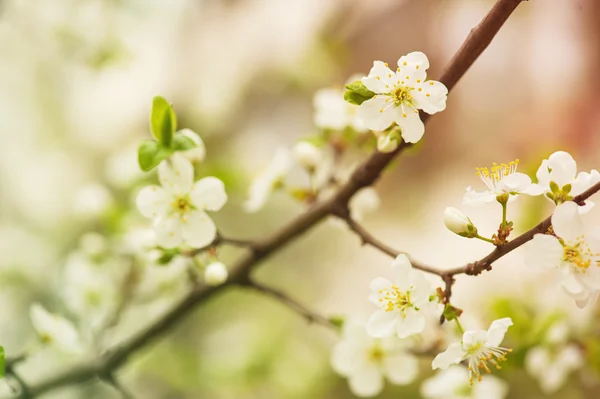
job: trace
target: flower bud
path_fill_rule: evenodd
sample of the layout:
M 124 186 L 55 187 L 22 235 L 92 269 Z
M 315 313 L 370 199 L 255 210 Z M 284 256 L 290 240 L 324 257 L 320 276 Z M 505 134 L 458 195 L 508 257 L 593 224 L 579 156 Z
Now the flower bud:
M 444 212 L 444 222 L 447 228 L 451 231 L 461 236 L 469 238 L 474 238 L 477 234 L 477 228 L 473 224 L 469 218 L 457 209 L 452 207 L 447 207 Z
M 207 266 L 205 270 L 204 279 L 207 285 L 216 286 L 223 284 L 227 280 L 228 276 L 228 272 L 224 264 L 220 262 L 214 262 Z
M 382 134 L 378 137 L 377 148 L 380 152 L 389 153 L 394 151 L 398 148 L 400 141 L 400 137 L 397 131 L 390 131 L 392 132 Z
M 206 153 L 206 149 L 204 143 L 198 134 L 189 129 L 181 129 L 178 133 L 188 138 L 197 146 L 181 153 L 189 160 L 189 161 L 193 163 L 197 163 L 201 162 L 205 159 Z
M 322 153 L 320 149 L 308 142 L 304 141 L 299 141 L 293 148 L 293 153 L 296 160 L 301 166 L 308 170 L 314 170 L 321 161 L 322 157 Z

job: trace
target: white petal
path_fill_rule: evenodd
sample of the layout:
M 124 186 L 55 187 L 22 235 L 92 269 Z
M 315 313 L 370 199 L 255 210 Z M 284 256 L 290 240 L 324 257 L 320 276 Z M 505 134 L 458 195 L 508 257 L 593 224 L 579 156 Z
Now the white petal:
M 316 92 L 313 98 L 313 105 L 315 109 L 314 118 L 314 122 L 316 126 L 326 129 L 340 130 L 346 127 L 348 123 L 348 107 L 346 102 L 344 99 L 344 93 L 339 90 L 331 88 L 323 89 Z
M 511 318 L 503 318 L 501 319 L 495 320 L 487 331 L 487 346 L 495 347 L 499 347 L 509 327 L 513 325 Z
M 199 135 L 190 129 L 185 128 L 177 132 L 193 141 L 196 145 L 196 147 L 186 151 L 181 152 L 182 155 L 192 162 L 200 162 L 204 160 L 206 155 L 206 148 L 204 143 Z
M 571 184 L 575 178 L 577 171 L 577 166 L 575 161 L 569 153 L 563 151 L 559 151 L 552 154 L 548 159 L 547 167 L 551 170 L 550 175 L 551 180 L 558 184 L 558 186 L 562 188 L 565 184 Z
M 535 377 L 539 377 L 543 375 L 545 370 L 550 362 L 550 354 L 548 350 L 544 347 L 540 346 L 536 346 L 529 350 L 526 355 L 525 360 L 525 368 L 529 374 Z
M 358 359 L 362 354 L 357 351 L 357 347 L 350 342 L 345 340 L 343 340 L 334 346 L 331 356 L 331 364 L 334 371 L 343 376 L 348 376 L 355 370 Z
M 187 194 L 192 186 L 194 173 L 193 167 L 190 161 L 180 154 L 176 153 L 167 159 L 159 164 L 158 171 L 158 177 L 164 189 L 171 193 L 176 195 Z
M 562 246 L 557 238 L 551 235 L 536 234 L 532 240 L 524 245 L 524 260 L 526 265 L 531 268 L 538 271 L 545 271 L 556 268 L 561 264 L 564 251 Z
M 168 211 L 170 206 L 169 201 L 170 197 L 162 187 L 155 185 L 144 187 L 138 194 L 136 200 L 137 207 L 142 215 L 148 218 L 154 218 L 158 216 L 164 216 Z
M 426 77 L 426 71 L 429 67 L 429 62 L 425 54 L 421 52 L 413 52 L 401 57 L 398 61 L 398 65 L 399 71 L 396 73 L 404 79 L 409 84 L 415 84 L 418 80 L 425 81 Z
M 39 304 L 35 303 L 30 308 L 30 315 L 32 323 L 39 335 L 46 339 L 48 339 L 60 349 L 66 352 L 77 353 L 83 351 L 78 332 L 70 321 L 58 315 L 49 312 Z
M 398 338 L 402 339 L 422 332 L 425 326 L 426 321 L 424 316 L 419 312 L 413 308 L 408 308 L 405 313 L 405 317 L 401 316 L 397 318 L 397 325 L 396 330 Z
M 520 192 L 531 196 L 537 196 L 543 194 L 547 191 L 548 188 L 539 184 L 532 184 L 528 187 L 524 189 Z
M 411 287 L 411 302 L 417 307 L 423 307 L 429 303 L 429 298 L 433 290 L 431 284 L 422 272 L 416 270 L 412 270 L 409 276 L 409 279 Z
M 193 205 L 202 210 L 217 211 L 221 209 L 227 200 L 227 196 L 223 182 L 217 178 L 213 177 L 207 177 L 199 180 L 193 184 L 190 195 Z
M 211 218 L 206 213 L 199 211 L 192 211 L 185 215 L 185 219 L 182 221 L 181 226 L 182 237 L 185 243 L 190 247 L 199 248 L 206 246 L 213 242 L 216 236 L 217 230 L 215 225 Z
M 482 205 L 480 204 L 490 203 L 496 201 L 496 194 L 490 191 L 478 192 L 474 191 L 471 187 L 467 187 L 465 195 L 463 198 L 463 204 L 471 206 Z
M 479 344 L 485 344 L 487 340 L 487 331 L 483 330 L 467 330 L 463 335 L 462 341 L 463 343 L 463 347 L 475 346 Z
M 485 376 L 481 382 L 474 384 L 472 394 L 473 399 L 503 399 L 506 397 L 509 390 L 508 385 L 502 380 L 493 376 Z
M 393 281 L 396 286 L 398 286 L 401 291 L 407 291 L 410 285 L 409 277 L 412 269 L 412 266 L 407 256 L 403 254 L 399 254 L 392 263 Z
M 586 190 L 599 182 L 600 182 L 600 174 L 597 170 L 593 170 L 589 173 L 585 172 L 580 172 L 577 176 L 577 178 L 573 181 L 572 185 L 572 189 L 569 195 L 575 196 L 580 194 Z
M 416 103 L 417 108 L 421 109 L 430 115 L 442 111 L 446 108 L 446 103 L 448 90 L 443 83 L 431 80 L 432 81 L 423 82 L 415 85 L 415 89 L 411 93 Z
M 156 234 L 156 240 L 158 245 L 167 248 L 172 248 L 182 244 L 181 222 L 178 216 L 173 215 L 169 217 L 163 217 L 157 218 L 153 224 L 153 228 Z
M 371 91 L 378 94 L 383 93 L 389 92 L 393 84 L 392 78 L 395 76 L 394 72 L 381 61 L 374 61 L 374 64 L 367 77 L 363 77 L 362 80 L 363 84 Z
M 370 316 L 366 326 L 367 333 L 373 337 L 379 337 L 379 338 L 392 336 L 394 334 L 397 320 L 398 316 L 397 312 L 387 312 L 383 310 L 379 310 Z
M 568 201 L 557 206 L 552 216 L 552 225 L 555 233 L 562 238 L 568 243 L 574 243 L 577 237 L 581 236 L 584 232 L 583 225 L 578 210 L 578 205 L 572 201 Z
M 518 193 L 525 191 L 531 185 L 531 181 L 530 177 L 525 174 L 517 172 L 509 175 L 502 179 L 497 186 L 498 190 L 507 193 L 515 192 Z
M 382 95 L 378 95 L 366 101 L 361 104 L 358 113 L 359 116 L 363 121 L 366 127 L 372 130 L 379 131 L 387 129 L 394 122 L 395 114 L 395 106 L 390 102 L 385 102 L 389 97 Z
M 425 129 L 424 125 L 420 118 L 419 113 L 407 106 L 404 105 L 399 107 L 395 108 L 395 122 L 401 127 L 402 133 L 402 138 L 409 143 L 416 143 L 421 139 L 424 133 Z
M 463 349 L 461 343 L 452 343 L 447 349 L 447 350 L 437 355 L 434 359 L 432 363 L 432 369 L 446 369 L 451 365 L 460 363 L 466 355 L 466 353 Z
M 400 354 L 396 355 L 388 355 L 383 358 L 383 366 L 384 372 L 390 382 L 399 385 L 404 385 L 412 383 L 417 378 L 419 370 L 419 366 L 418 359 L 414 356 L 406 354 Z
M 559 268 L 559 284 L 565 293 L 572 297 L 575 300 L 583 304 L 587 304 L 589 297 L 589 293 L 579 279 L 574 275 L 573 271 L 570 266 L 567 266 Z
M 377 277 L 371 281 L 370 286 L 369 284 L 370 289 L 374 292 L 378 292 L 380 290 L 388 289 L 394 284 L 389 280 L 381 277 Z
M 362 397 L 371 397 L 380 393 L 383 388 L 383 377 L 379 369 L 373 364 L 356 371 L 348 380 L 351 391 L 357 396 Z
M 548 160 L 544 159 L 541 164 L 536 173 L 536 177 L 538 181 L 538 184 L 544 186 L 549 192 L 550 174 L 550 173 L 548 165 Z

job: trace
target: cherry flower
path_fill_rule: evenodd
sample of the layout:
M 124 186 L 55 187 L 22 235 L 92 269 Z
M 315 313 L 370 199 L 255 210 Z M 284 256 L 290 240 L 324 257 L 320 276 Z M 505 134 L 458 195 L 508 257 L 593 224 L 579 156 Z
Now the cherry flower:
M 432 369 L 447 369 L 450 365 L 459 363 L 468 358 L 469 381 L 472 385 L 475 381 L 482 381 L 481 370 L 484 370 L 487 374 L 491 372 L 488 363 L 497 368 L 500 368 L 499 362 L 506 360 L 506 354 L 513 350 L 498 346 L 502 341 L 507 330 L 513 323 L 509 317 L 493 321 L 488 330 L 470 330 L 463 333 L 462 342 L 450 344 L 447 350 L 437 355 L 432 362 Z
M 498 164 L 494 163 L 491 168 L 477 168 L 477 175 L 483 182 L 488 190 L 481 192 L 474 191 L 471 187 L 467 187 L 465 195 L 462 202 L 467 205 L 477 205 L 496 201 L 498 196 L 508 195 L 511 200 L 516 194 L 540 195 L 543 190 L 532 183 L 530 177 L 525 174 L 517 172 L 519 161 L 518 159 L 507 163 Z
M 508 392 L 508 387 L 506 383 L 500 379 L 493 376 L 488 377 L 477 384 L 473 385 L 468 383 L 468 372 L 466 368 L 458 366 L 453 366 L 424 381 L 421 386 L 421 396 L 425 399 L 501 399 L 505 398 Z
M 158 174 L 161 186 L 152 185 L 141 190 L 137 198 L 137 207 L 145 217 L 153 219 L 153 227 L 157 237 L 157 243 L 166 248 L 172 248 L 184 244 L 194 247 L 204 247 L 213 241 L 216 235 L 216 227 L 205 211 L 219 211 L 228 199 L 222 181 L 214 177 L 207 177 L 194 182 L 194 172 L 191 163 L 181 155 L 175 154 L 168 160 L 162 162 L 158 168 Z
M 569 153 L 562 151 L 557 151 L 548 158 L 543 160 L 536 174 L 539 183 L 534 186 L 543 192 L 546 197 L 558 204 L 570 200 L 573 196 L 577 196 L 590 187 L 600 181 L 600 172 L 593 170 L 590 172 L 581 172 L 577 175 L 577 165 L 574 159 Z M 586 205 L 579 208 L 580 212 L 589 210 L 593 205 L 592 201 L 586 200 Z
M 348 126 L 358 132 L 362 132 L 367 131 L 362 120 L 358 116 L 359 106 L 349 103 L 344 100 L 344 91 L 332 88 L 328 88 L 317 91 L 313 99 L 314 109 L 315 107 L 314 121 L 315 125 L 323 129 L 343 130 Z
M 397 71 L 393 72 L 383 61 L 375 61 L 367 77 L 362 78 L 362 82 L 375 96 L 361 104 L 358 115 L 369 129 L 379 131 L 387 129 L 395 122 L 402 129 L 402 136 L 405 141 L 411 143 L 419 142 L 424 133 L 424 125 L 419 116 L 419 110 L 432 114 L 445 110 L 448 91 L 444 84 L 432 80 L 426 81 L 429 62 L 425 54 L 418 52 L 413 52 L 399 58 Z
M 33 326 L 37 332 L 42 342 L 55 345 L 58 348 L 66 352 L 73 353 L 80 353 L 83 349 L 78 331 L 70 321 L 59 315 L 48 312 L 44 307 L 35 302 L 30 309 L 30 315 Z
M 287 149 L 281 148 L 276 151 L 271 162 L 263 172 L 257 176 L 250 186 L 248 198 L 244 204 L 245 211 L 252 213 L 259 211 L 263 207 L 271 193 L 274 189 L 281 185 L 284 178 L 291 168 L 292 164 L 292 157 L 290 153 Z
M 532 240 L 525 245 L 525 263 L 532 268 L 539 271 L 555 270 L 559 280 L 559 285 L 565 293 L 574 299 L 578 307 L 585 307 L 591 300 L 595 298 L 600 287 L 600 241 L 594 231 L 590 231 L 585 225 L 576 203 L 569 201 L 557 206 L 552 216 L 552 223 L 554 235 L 536 234 Z
M 334 370 L 341 375 L 347 377 L 350 388 L 354 394 L 360 397 L 373 397 L 382 391 L 385 377 L 393 384 L 402 385 L 409 384 L 415 380 L 418 374 L 418 359 L 408 352 L 406 343 L 393 337 L 384 339 L 370 337 L 366 332 L 364 326 L 351 322 L 347 322 L 344 327 L 341 341 L 337 343 L 332 352 L 331 362 Z
M 404 338 L 419 333 L 424 330 L 426 319 L 423 312 L 429 304 L 429 298 L 432 291 L 431 285 L 421 272 L 414 270 L 407 256 L 402 254 L 397 257 L 392 264 L 393 274 L 393 282 L 385 278 L 378 277 L 369 284 L 372 292 L 369 299 L 380 308 L 370 318 L 367 324 L 367 332 L 374 337 L 388 337 L 396 334 L 398 338 Z

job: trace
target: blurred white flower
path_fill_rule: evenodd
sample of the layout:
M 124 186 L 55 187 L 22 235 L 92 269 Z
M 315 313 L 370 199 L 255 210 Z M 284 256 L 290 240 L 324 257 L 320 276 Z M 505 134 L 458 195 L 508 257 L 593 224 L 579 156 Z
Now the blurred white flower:
M 579 212 L 577 203 L 568 201 L 557 206 L 552 216 L 552 223 L 554 235 L 536 234 L 532 240 L 524 245 L 524 255 L 525 263 L 532 268 L 539 271 L 555 270 L 559 280 L 559 285 L 566 294 L 572 297 L 580 308 L 585 306 L 596 298 L 600 289 L 600 240 L 585 224 Z
M 188 277 L 189 263 L 189 259 L 177 255 L 170 263 L 163 265 L 159 265 L 152 263 L 147 263 L 144 268 L 140 281 L 136 288 L 137 295 L 136 298 L 143 302 L 153 301 L 178 292 L 187 292 L 186 288 L 190 285 L 190 280 Z
M 189 129 L 183 129 L 177 132 L 177 133 L 182 135 L 190 139 L 196 144 L 195 148 L 185 151 L 181 152 L 182 155 L 192 162 L 197 163 L 201 162 L 205 159 L 206 153 L 206 148 L 204 143 L 199 135 L 193 131 Z
M 466 237 L 472 236 L 477 234 L 477 230 L 470 219 L 467 216 L 457 209 L 452 207 L 447 207 L 444 212 L 444 222 L 446 227 L 452 232 L 459 235 Z
M 30 315 L 33 326 L 37 332 L 42 342 L 52 345 L 63 351 L 71 353 L 79 353 L 83 350 L 78 331 L 70 321 L 57 314 L 52 314 L 39 304 L 35 303 L 30 308 Z
M 525 174 L 517 172 L 519 161 L 518 159 L 507 164 L 494 164 L 489 170 L 487 167 L 481 168 L 477 168 L 477 174 L 486 186 L 488 190 L 481 192 L 475 192 L 471 187 L 467 187 L 465 195 L 462 202 L 467 205 L 479 205 L 485 203 L 490 203 L 496 201 L 498 196 L 507 194 L 511 200 L 516 194 L 540 195 L 544 191 L 539 187 L 532 184 L 530 177 Z
M 294 146 L 292 151 L 295 159 L 298 164 L 304 168 L 309 171 L 315 171 L 324 158 L 323 151 L 311 143 L 304 141 L 298 141 Z
M 358 115 L 369 129 L 380 131 L 386 129 L 395 121 L 402 130 L 402 136 L 405 141 L 411 143 L 419 142 L 424 133 L 424 125 L 419 116 L 419 110 L 432 114 L 442 111 L 446 108 L 447 89 L 442 83 L 432 80 L 426 81 L 427 76 L 426 72 L 429 67 L 429 62 L 425 54 L 418 52 L 413 52 L 399 58 L 397 71 L 393 72 L 383 61 L 376 61 L 368 76 L 361 79 L 363 84 L 376 95 L 360 105 Z
M 600 182 L 600 174 L 597 170 L 593 170 L 589 173 L 585 172 L 581 172 L 577 175 L 577 165 L 574 159 L 569 153 L 562 151 L 557 151 L 548 158 L 543 160 L 536 174 L 538 181 L 534 186 L 538 187 L 544 193 L 546 197 L 558 204 L 564 202 L 581 193 L 596 183 Z M 586 200 L 586 206 L 579 208 L 580 212 L 589 210 L 593 205 L 592 201 Z M 557 192 L 553 192 L 552 187 L 553 185 Z
M 424 399 L 502 399 L 506 397 L 508 392 L 508 387 L 506 383 L 497 377 L 489 376 L 478 384 L 472 385 L 468 383 L 468 371 L 463 367 L 457 366 L 453 366 L 445 370 L 441 371 L 434 376 L 424 381 L 421 386 L 421 394 Z
M 284 178 L 291 168 L 291 155 L 287 149 L 279 148 L 276 152 L 271 162 L 264 171 L 255 178 L 250 187 L 248 198 L 244 204 L 244 207 L 247 212 L 256 212 L 262 208 L 266 202 L 273 189 L 282 184 Z
M 328 88 L 317 91 L 313 99 L 314 109 L 315 107 L 314 122 L 316 126 L 325 129 L 343 130 L 348 126 L 358 132 L 363 132 L 367 130 L 362 121 L 358 116 L 359 106 L 349 103 L 344 100 L 344 91 L 331 88 Z
M 349 204 L 350 215 L 353 220 L 361 222 L 366 214 L 376 211 L 380 206 L 381 201 L 375 189 L 371 187 L 367 187 L 360 190 L 350 199 Z
M 80 189 L 76 194 L 73 206 L 75 213 L 81 216 L 88 217 L 98 217 L 107 211 L 109 207 L 113 204 L 114 200 L 111 193 L 104 185 L 94 183 L 96 184 L 90 184 Z
M 354 394 L 360 397 L 373 397 L 382 391 L 385 377 L 393 384 L 406 385 L 414 381 L 418 374 L 418 359 L 413 355 L 409 353 L 406 343 L 394 337 L 383 339 L 370 337 L 366 332 L 364 326 L 351 322 L 347 322 L 344 327 L 341 341 L 333 348 L 331 360 L 333 369 L 342 376 L 347 377 L 350 388 Z
M 216 227 L 205 211 L 219 211 L 228 199 L 222 181 L 214 177 L 207 177 L 194 182 L 194 171 L 191 163 L 182 156 L 176 153 L 168 160 L 161 163 L 158 168 L 158 174 L 162 187 L 154 185 L 146 187 L 140 191 L 137 197 L 137 207 L 145 217 L 153 219 L 153 227 L 157 237 L 157 243 L 166 248 L 172 248 L 184 244 L 194 247 L 202 247 L 211 243 L 216 236 Z
M 96 232 L 89 232 L 82 235 L 79 240 L 79 246 L 83 252 L 89 256 L 97 256 L 107 252 L 108 248 L 108 244 L 106 238 L 102 235 Z
M 228 272 L 226 267 L 223 263 L 219 262 L 213 262 L 206 267 L 204 275 L 204 279 L 206 283 L 211 286 L 217 286 L 223 284 L 227 280 L 228 276 Z
M 501 344 L 507 329 L 514 324 L 510 318 L 503 318 L 493 322 L 488 330 L 472 330 L 466 331 L 463 335 L 461 343 L 454 343 L 450 344 L 447 350 L 437 355 L 432 362 L 432 369 L 446 369 L 453 364 L 457 364 L 468 358 L 468 372 L 469 381 L 472 385 L 475 381 L 481 382 L 482 378 L 481 373 L 481 369 L 488 373 L 492 370 L 488 367 L 488 362 L 493 366 L 500 368 L 499 362 L 506 360 L 506 354 L 513 350 L 498 346 Z
M 429 282 L 420 271 L 414 270 L 408 258 L 402 254 L 397 257 L 392 263 L 393 281 L 380 277 L 373 280 L 370 285 L 371 291 L 369 300 L 381 308 L 370 317 L 367 326 L 367 332 L 374 337 L 387 337 L 395 335 L 399 338 L 404 338 L 423 331 L 426 321 L 424 313 L 429 304 L 429 298 L 433 291 Z
M 399 133 L 395 130 L 390 130 L 392 131 L 387 131 L 375 132 L 377 139 L 377 150 L 384 153 L 390 153 L 396 150 L 400 144 L 401 140 Z
M 537 379 L 543 392 L 548 395 L 554 393 L 564 385 L 570 373 L 582 367 L 584 363 L 584 358 L 579 348 L 575 344 L 553 347 L 543 345 L 537 346 L 529 350 L 525 358 L 525 368 L 530 375 Z

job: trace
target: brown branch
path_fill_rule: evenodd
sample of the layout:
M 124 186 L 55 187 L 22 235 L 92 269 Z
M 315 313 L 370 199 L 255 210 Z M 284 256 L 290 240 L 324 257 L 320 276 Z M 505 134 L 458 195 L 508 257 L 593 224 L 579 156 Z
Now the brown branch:
M 236 262 L 227 284 L 216 287 L 200 287 L 193 290 L 167 313 L 148 327 L 111 350 L 96 363 L 83 364 L 50 377 L 29 388 L 31 398 L 62 386 L 86 381 L 92 378 L 104 375 L 123 365 L 131 355 L 171 329 L 201 303 L 205 302 L 226 287 L 246 281 L 251 271 L 264 259 L 283 248 L 295 238 L 315 226 L 330 214 L 335 214 L 341 209 L 346 208 L 349 200 L 357 191 L 376 182 L 385 168 L 397 155 L 410 146 L 403 142 L 396 151 L 386 154 L 375 152 L 353 173 L 348 182 L 341 186 L 334 196 L 322 203 L 315 204 L 272 236 L 257 242 L 248 248 L 249 252 Z M 440 79 L 450 91 L 487 46 L 517 6 L 522 0 L 498 0 L 487 15 L 471 32 L 452 60 Z M 422 115 L 423 122 L 428 121 L 428 115 Z
M 300 315 L 310 324 L 315 323 L 338 331 L 337 326 L 331 320 L 312 311 L 282 291 L 257 282 L 249 280 L 245 285 L 258 291 L 274 298 Z

